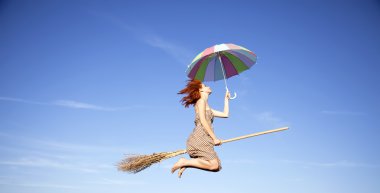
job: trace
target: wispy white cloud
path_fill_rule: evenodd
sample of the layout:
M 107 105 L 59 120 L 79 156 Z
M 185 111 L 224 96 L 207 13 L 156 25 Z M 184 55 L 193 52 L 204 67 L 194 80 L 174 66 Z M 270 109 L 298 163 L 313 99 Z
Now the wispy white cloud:
M 66 161 L 62 161 L 37 157 L 26 157 L 14 160 L 10 160 L 0 161 L 0 165 L 18 166 L 21 167 L 33 167 L 50 168 L 66 170 L 72 170 L 84 172 L 89 173 L 96 173 L 106 169 L 115 168 L 111 165 L 103 164 L 93 164 L 71 163 L 67 163 Z
M 182 64 L 187 65 L 191 62 L 192 57 L 194 57 L 194 53 L 191 52 L 184 47 L 169 41 L 162 38 L 157 35 L 147 35 L 142 37 L 144 42 L 153 47 L 158 48 L 162 50 Z
M 61 151 L 70 152 L 78 152 L 82 153 L 99 152 L 114 152 L 118 153 L 120 152 L 131 151 L 131 149 L 126 147 L 120 147 L 101 145 L 96 145 L 80 144 L 63 142 L 51 140 L 45 140 L 26 137 L 25 136 L 15 135 L 7 134 L 9 133 L 0 132 L 0 140 L 1 138 L 5 139 L 6 138 L 12 141 L 16 141 L 23 142 L 20 144 L 28 145 L 28 150 L 31 148 L 35 148 L 41 151 L 44 150 L 53 150 L 56 152 L 63 152 Z M 8 147 L 0 146 L 0 149 L 7 150 L 16 151 L 20 148 L 12 147 Z M 61 157 L 65 157 L 63 154 Z M 25 152 L 25 149 L 22 151 Z
M 257 114 L 256 117 L 258 120 L 271 123 L 274 124 L 276 124 L 282 121 L 278 118 L 274 116 L 272 112 L 262 112 L 264 113 Z
M 157 166 L 163 169 L 168 170 L 172 168 L 173 166 L 173 164 L 165 162 L 163 163 L 161 163 L 161 162 L 157 164 Z
M 22 103 L 30 104 L 43 105 L 49 105 L 49 103 L 38 102 L 29 100 L 22 99 L 18 98 L 6 97 L 1 97 L 0 95 L 0 100 L 3 101 L 17 102 Z
M 0 143 L 0 153 L 7 156 L 0 157 L 0 170 L 11 169 L 19 172 L 9 173 L 4 173 L 0 178 L 0 186 L 13 186 L 36 187 L 56 189 L 78 189 L 82 187 L 76 185 L 71 183 L 67 184 L 59 184 L 60 182 L 44 183 L 29 181 L 26 182 L 22 176 L 25 172 L 34 171 L 28 174 L 32 176 L 38 176 L 39 179 L 48 178 L 45 172 L 60 173 L 70 173 L 70 175 L 77 175 L 81 174 L 94 176 L 93 179 L 94 185 L 108 185 L 133 186 L 145 184 L 144 182 L 134 181 L 130 181 L 124 182 L 120 180 L 104 179 L 99 179 L 99 177 L 111 172 L 116 172 L 116 162 L 115 158 L 112 159 L 116 154 L 122 156 L 121 152 L 125 152 L 127 148 L 82 144 L 69 143 L 65 142 L 49 141 L 17 135 L 0 132 L 0 141 L 6 140 L 14 142 L 5 146 Z M 87 187 L 85 184 L 83 188 Z
M 290 126 L 289 125 L 290 123 L 283 120 L 277 116 L 275 116 L 273 112 L 263 112 L 261 113 L 253 114 L 253 116 L 257 121 L 265 126 L 274 127 Z
M 128 150 L 127 148 L 123 147 L 112 147 L 108 146 L 92 145 L 87 145 L 71 143 L 59 142 L 54 141 L 50 141 L 36 140 L 35 142 L 43 146 L 47 149 L 52 149 L 65 151 L 76 152 L 84 152 L 82 153 L 89 152 L 122 152 Z
M 23 103 L 37 105 L 43 105 L 56 106 L 68 108 L 77 109 L 95 110 L 102 111 L 111 111 L 126 110 L 134 108 L 140 108 L 145 106 L 140 105 L 136 105 L 128 107 L 106 107 L 87 103 L 70 100 L 58 100 L 51 102 L 40 102 L 23 99 L 18 98 L 4 97 L 0 97 L 0 101 L 5 101 Z
M 56 152 L 54 153 L 43 151 L 40 149 L 33 149 L 32 147 L 26 148 L 14 147 L 4 146 L 0 146 L 0 152 L 3 153 L 7 152 L 8 153 L 16 154 L 21 155 L 32 155 L 37 156 L 50 158 L 57 159 L 65 160 L 78 159 L 82 158 L 84 156 L 75 155 L 64 153 L 60 153 Z
M 228 160 L 224 160 L 223 163 L 231 164 L 246 165 L 257 164 L 257 162 L 251 159 L 226 159 Z
M 89 181 L 85 182 L 85 183 L 101 185 L 145 185 L 148 183 L 144 181 L 139 181 L 133 180 L 135 181 L 127 180 L 118 180 L 106 178 L 102 178 L 101 180 L 93 181 Z
M 58 184 L 40 183 L 26 183 L 8 182 L 0 182 L 0 185 L 15 186 L 29 187 L 46 188 L 63 189 L 79 189 L 82 187 L 76 186 L 66 185 L 62 184 Z
M 69 169 L 71 166 L 69 164 L 59 163 L 55 161 L 47 159 L 37 158 L 22 158 L 18 160 L 6 161 L 0 161 L 0 164 L 5 165 L 24 166 L 41 167 L 51 167 L 56 168 Z
M 325 110 L 321 111 L 322 114 L 331 115 L 341 115 L 354 116 L 365 115 L 365 113 L 363 112 L 347 111 L 337 110 L 333 111 L 335 110 Z
M 25 150 L 19 147 L 8 147 L 0 146 L 0 149 L 8 151 L 17 152 L 23 152 L 26 150 L 29 152 L 33 152 L 33 147 L 36 153 L 36 154 L 43 155 L 43 151 L 52 150 L 59 153 L 63 152 L 82 153 L 104 152 L 113 153 L 121 153 L 126 151 L 130 151 L 132 150 L 125 147 L 110 146 L 102 145 L 94 145 L 82 144 L 70 143 L 59 141 L 51 140 L 53 139 L 45 140 L 39 139 L 26 137 L 18 135 L 12 135 L 4 132 L 0 132 L 0 138 L 6 139 L 10 140 L 14 142 L 19 142 L 17 146 L 23 145 L 27 146 Z M 71 156 L 57 155 L 56 157 L 64 158 L 67 157 L 72 158 Z M 50 153 L 47 155 L 51 155 Z
M 359 163 L 349 161 L 345 160 L 333 162 L 318 162 L 304 161 L 286 160 L 282 160 L 283 163 L 294 164 L 304 167 L 326 167 L 337 168 L 341 167 L 360 168 L 380 168 L 380 165 L 375 164 Z
M 23 167 L 36 167 L 52 169 L 68 170 L 87 173 L 98 173 L 111 170 L 116 170 L 116 160 L 109 164 L 107 160 L 99 164 L 99 160 L 103 160 L 105 159 L 97 156 L 111 155 L 116 153 L 121 155 L 130 148 L 80 144 L 51 141 L 47 141 L 20 136 L 12 135 L 0 132 L 0 139 L 4 140 L 5 139 L 15 142 L 14 145 L 0 146 L 0 153 L 10 154 L 12 156 L 7 156 L 7 159 L 4 158 L 0 159 L 0 165 L 4 166 Z
M 98 110 L 105 111 L 112 111 L 116 110 L 116 108 L 112 108 L 99 106 L 91 104 L 76 101 L 66 100 L 59 100 L 51 103 L 53 105 L 61 106 L 69 108 L 80 109 Z
M 155 33 L 151 30 L 147 30 L 141 27 L 134 26 L 128 23 L 124 20 L 115 16 L 115 15 L 101 11 L 88 10 L 88 13 L 92 15 L 103 19 L 123 30 L 129 33 L 135 35 L 136 39 L 152 47 L 157 48 L 163 51 L 185 66 L 186 66 L 190 63 L 192 58 L 195 57 L 193 52 L 189 50 L 184 46 L 164 38 Z

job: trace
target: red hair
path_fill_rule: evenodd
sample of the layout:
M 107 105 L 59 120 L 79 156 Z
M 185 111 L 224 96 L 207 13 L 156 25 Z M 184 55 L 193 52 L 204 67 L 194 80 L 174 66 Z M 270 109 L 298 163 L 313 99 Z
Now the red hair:
M 192 80 L 188 80 L 186 87 L 180 91 L 179 92 L 178 94 L 187 94 L 187 96 L 184 96 L 181 100 L 182 105 L 184 105 L 187 109 L 189 105 L 191 105 L 195 106 L 195 104 L 201 97 L 199 89 L 203 88 L 202 87 L 202 82 L 198 80 L 194 79 Z

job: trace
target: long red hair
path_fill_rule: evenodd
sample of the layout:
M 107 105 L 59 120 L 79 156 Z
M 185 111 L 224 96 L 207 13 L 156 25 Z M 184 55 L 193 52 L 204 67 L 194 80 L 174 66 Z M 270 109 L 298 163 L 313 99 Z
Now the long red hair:
M 187 108 L 191 105 L 195 106 L 195 104 L 201 97 L 199 89 L 203 88 L 202 87 L 202 82 L 198 80 L 194 79 L 192 80 L 188 80 L 187 83 L 186 87 L 178 92 L 178 94 L 187 94 L 187 96 L 185 96 L 180 100 L 182 104 L 183 105 Z

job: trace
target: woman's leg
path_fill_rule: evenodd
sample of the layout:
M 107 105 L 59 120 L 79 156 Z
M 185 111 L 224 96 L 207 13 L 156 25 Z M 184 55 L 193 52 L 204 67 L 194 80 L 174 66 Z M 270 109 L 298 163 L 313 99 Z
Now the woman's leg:
M 191 167 L 205 170 L 212 171 L 218 171 L 219 169 L 219 164 L 217 159 L 209 160 L 203 160 L 198 158 L 196 159 L 190 159 L 188 160 L 184 158 L 182 158 L 176 163 L 175 163 L 171 171 L 173 173 L 178 169 L 180 168 Z

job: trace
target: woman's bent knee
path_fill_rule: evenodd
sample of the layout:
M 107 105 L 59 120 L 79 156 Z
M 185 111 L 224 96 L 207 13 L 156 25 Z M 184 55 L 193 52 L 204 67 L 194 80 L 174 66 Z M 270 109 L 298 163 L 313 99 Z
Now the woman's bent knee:
M 210 170 L 216 172 L 220 171 L 221 168 L 219 163 L 218 160 L 214 159 L 216 160 L 211 160 L 210 163 L 211 161 Z

